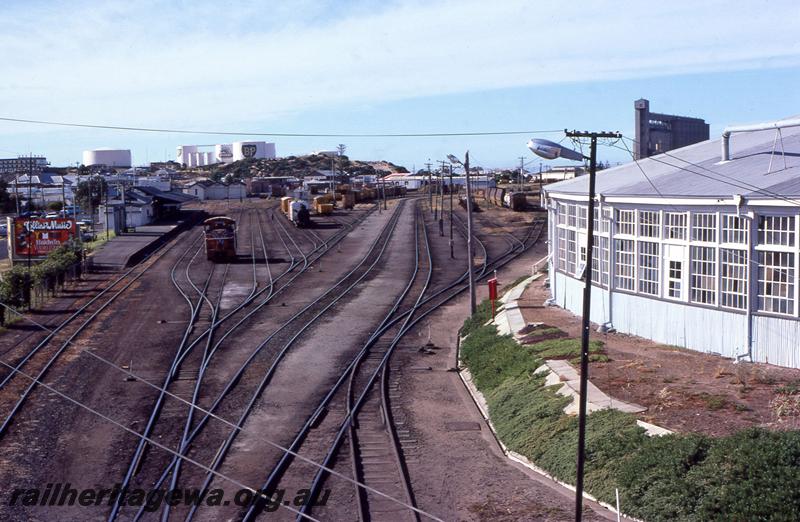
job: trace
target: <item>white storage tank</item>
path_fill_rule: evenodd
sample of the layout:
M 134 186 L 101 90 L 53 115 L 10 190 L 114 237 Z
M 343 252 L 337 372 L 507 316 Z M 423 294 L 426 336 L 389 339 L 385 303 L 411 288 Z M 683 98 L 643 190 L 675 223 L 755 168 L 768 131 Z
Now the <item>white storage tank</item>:
M 128 168 L 132 166 L 131 151 L 127 149 L 116 149 L 102 148 L 83 151 L 83 162 L 84 166 L 103 165 L 114 167 L 123 167 Z
M 276 156 L 275 147 L 275 143 L 268 143 L 260 141 L 243 141 L 232 143 L 233 161 L 238 161 L 246 159 L 252 159 L 256 158 L 261 159 L 274 159 Z
M 216 162 L 221 163 L 229 163 L 233 161 L 233 151 L 232 144 L 217 144 L 215 148 L 214 154 Z
M 193 154 L 197 152 L 197 146 L 193 145 L 183 145 L 177 147 L 176 156 L 176 162 L 180 164 L 190 164 L 190 158 Z

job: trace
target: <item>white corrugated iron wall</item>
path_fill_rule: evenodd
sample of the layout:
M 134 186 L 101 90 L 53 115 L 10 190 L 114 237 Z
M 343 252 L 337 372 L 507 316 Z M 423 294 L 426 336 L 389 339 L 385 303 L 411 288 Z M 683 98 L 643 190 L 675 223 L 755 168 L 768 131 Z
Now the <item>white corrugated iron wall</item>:
M 800 324 L 797 320 L 755 315 L 753 319 L 753 360 L 788 367 L 800 368 L 800 347 L 798 347 L 798 339 L 800 339 Z
M 659 343 L 686 348 L 698 351 L 718 354 L 732 358 L 746 353 L 747 315 L 647 298 L 619 292 L 612 293 L 612 310 L 608 311 L 608 290 L 593 286 L 591 320 L 598 325 L 609 321 L 609 311 L 613 326 L 618 332 L 644 337 Z M 579 316 L 582 310 L 582 295 L 584 283 L 560 273 L 556 273 L 556 303 Z M 800 331 L 795 324 L 797 330 L 792 334 L 787 335 L 788 325 L 774 333 L 776 337 L 796 339 Z M 776 347 L 770 351 L 778 353 L 787 352 L 786 347 Z M 757 358 L 754 352 L 754 360 L 765 362 L 766 354 Z M 798 367 L 798 360 L 794 364 L 774 362 L 782 365 Z M 793 322 L 768 317 L 769 321 Z M 771 355 L 769 362 L 773 364 L 774 360 Z M 791 352 L 798 352 L 796 347 Z

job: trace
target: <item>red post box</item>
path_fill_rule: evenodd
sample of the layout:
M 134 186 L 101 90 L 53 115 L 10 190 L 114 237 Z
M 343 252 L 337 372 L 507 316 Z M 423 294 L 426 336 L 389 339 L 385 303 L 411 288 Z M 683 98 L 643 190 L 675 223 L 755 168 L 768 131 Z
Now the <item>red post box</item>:
M 496 302 L 498 295 L 498 282 L 496 277 L 487 281 L 489 292 L 489 296 L 491 301 L 492 307 L 492 318 L 496 317 L 495 316 L 495 312 L 496 308 L 495 309 Z

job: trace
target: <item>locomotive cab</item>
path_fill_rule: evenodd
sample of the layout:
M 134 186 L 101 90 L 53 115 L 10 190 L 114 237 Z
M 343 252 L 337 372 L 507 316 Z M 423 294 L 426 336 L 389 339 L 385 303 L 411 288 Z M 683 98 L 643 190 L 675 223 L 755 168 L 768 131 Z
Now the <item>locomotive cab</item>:
M 203 227 L 205 239 L 205 247 L 208 260 L 230 260 L 236 258 L 236 221 L 228 217 L 213 217 L 203 221 Z

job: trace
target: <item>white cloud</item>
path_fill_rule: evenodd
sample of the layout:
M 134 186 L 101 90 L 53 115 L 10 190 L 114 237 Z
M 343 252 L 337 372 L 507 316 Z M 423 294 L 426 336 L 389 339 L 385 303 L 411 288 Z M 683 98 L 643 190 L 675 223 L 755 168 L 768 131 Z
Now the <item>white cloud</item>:
M 740 6 L 726 2 L 673 2 L 666 6 L 630 2 L 482 1 L 471 0 L 370 5 L 308 2 L 185 3 L 181 6 L 150 0 L 143 2 L 47 2 L 5 11 L 0 22 L 6 29 L 0 36 L 0 76 L 0 115 L 100 123 L 225 127 L 226 122 L 273 121 L 282 114 L 333 104 L 361 104 L 416 97 L 552 83 L 622 79 L 685 73 L 796 65 L 800 62 L 800 41 L 794 36 L 800 5 L 790 1 Z

